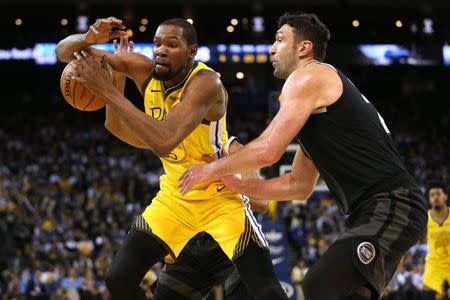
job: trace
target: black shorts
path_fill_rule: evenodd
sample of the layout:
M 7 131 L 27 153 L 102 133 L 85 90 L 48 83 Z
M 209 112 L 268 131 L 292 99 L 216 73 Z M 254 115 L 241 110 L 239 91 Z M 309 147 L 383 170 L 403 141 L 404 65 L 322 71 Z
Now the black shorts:
M 373 299 L 378 299 L 382 291 L 392 278 L 404 254 L 424 235 L 427 222 L 427 216 L 426 203 L 418 187 L 406 187 L 396 189 L 389 193 L 379 193 L 364 203 L 360 203 L 351 213 L 346 222 L 347 229 L 335 242 L 331 247 L 338 246 L 351 252 L 353 264 L 368 282 L 367 287 L 371 290 Z M 339 246 L 340 242 L 347 245 Z
M 225 284 L 226 294 L 235 297 L 231 299 L 247 299 L 247 292 L 236 272 L 231 278 L 230 276 L 235 269 L 233 264 L 210 235 L 205 233 L 199 233 L 189 241 L 176 260 L 173 264 L 166 264 L 159 276 L 155 293 L 155 300 L 178 299 L 201 299 L 210 293 L 214 285 L 219 284 Z M 226 285 L 224 282 L 229 278 Z

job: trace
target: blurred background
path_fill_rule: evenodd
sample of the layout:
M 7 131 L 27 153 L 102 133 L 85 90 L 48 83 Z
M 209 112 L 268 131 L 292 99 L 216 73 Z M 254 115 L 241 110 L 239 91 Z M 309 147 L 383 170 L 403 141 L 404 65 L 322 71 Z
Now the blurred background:
M 65 65 L 57 62 L 54 50 L 56 43 L 70 34 L 86 31 L 97 18 L 113 16 L 123 19 L 137 51 L 152 57 L 152 36 L 161 21 L 174 17 L 188 18 L 197 28 L 201 47 L 197 58 L 218 71 L 229 93 L 229 132 L 245 143 L 259 135 L 277 111 L 279 93 L 283 82 L 273 77 L 268 52 L 277 28 L 276 21 L 283 12 L 299 10 L 316 13 L 332 31 L 326 61 L 343 70 L 385 119 L 405 163 L 422 188 L 431 178 L 448 182 L 450 162 L 449 152 L 450 62 L 450 0 L 324 0 L 190 1 L 162 0 L 146 1 L 92 0 L 88 1 L 50 0 L 0 0 L 0 68 L 1 72 L 0 111 L 0 299 L 109 299 L 103 279 L 110 262 L 136 215 L 150 203 L 158 188 L 159 177 L 163 172 L 160 162 L 151 152 L 134 149 L 113 137 L 104 128 L 104 110 L 89 113 L 75 110 L 64 101 L 59 90 L 59 77 Z M 279 204 L 272 203 L 267 214 L 258 216 L 270 243 L 277 273 L 291 299 L 301 299 L 297 292 L 305 273 L 344 229 L 345 216 L 338 209 L 325 185 L 320 182 L 309 202 L 295 201 Z M 385 295 L 384 299 L 420 299 L 426 243 L 424 239 L 408 252 Z M 262 171 L 267 177 L 276 176 L 289 170 L 295 148 L 290 147 L 281 161 Z M 127 82 L 125 94 L 138 107 L 143 108 L 142 98 L 132 82 Z M 156 265 L 147 278 L 151 283 L 161 268 Z M 207 299 L 222 299 L 219 291 Z M 103 48 L 112 51 L 112 43 Z

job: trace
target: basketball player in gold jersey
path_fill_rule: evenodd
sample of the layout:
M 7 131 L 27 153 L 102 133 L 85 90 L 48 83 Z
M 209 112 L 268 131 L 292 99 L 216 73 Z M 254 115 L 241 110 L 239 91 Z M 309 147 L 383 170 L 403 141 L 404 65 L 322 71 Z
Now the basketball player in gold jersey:
M 428 212 L 427 234 L 428 252 L 426 257 L 424 277 L 423 276 L 424 300 L 443 299 L 444 282 L 450 283 L 450 227 L 449 208 L 447 204 L 448 197 L 445 184 L 434 182 L 429 184 L 427 189 L 429 202 L 431 208 Z
M 287 299 L 274 273 L 267 247 L 267 242 L 249 209 L 240 196 L 216 181 L 198 186 L 189 193 L 182 195 L 177 190 L 178 177 L 192 164 L 204 163 L 203 156 L 218 154 L 228 139 L 225 116 L 226 112 L 227 94 L 217 74 L 203 63 L 195 61 L 198 47 L 196 29 L 184 19 L 169 19 L 160 24 L 154 37 L 154 61 L 137 53 L 111 54 L 88 47 L 93 44 L 102 43 L 124 34 L 122 21 L 112 18 L 98 20 L 86 34 L 78 34 L 67 37 L 58 44 L 57 53 L 60 60 L 68 62 L 75 58 L 78 76 L 73 79 L 84 85 L 95 94 L 106 100 L 106 128 L 120 139 L 136 147 L 150 150 L 161 159 L 166 173 L 160 180 L 161 189 L 152 202 L 137 219 L 116 256 L 106 276 L 106 283 L 113 299 L 145 299 L 138 285 L 147 270 L 159 260 L 168 255 L 174 260 L 189 240 L 198 233 L 204 231 L 211 235 L 230 260 L 234 262 L 244 283 L 254 299 Z M 139 88 L 144 97 L 145 112 L 140 111 L 113 86 L 106 64 L 132 79 Z M 94 62 L 94 57 L 101 57 L 101 66 Z

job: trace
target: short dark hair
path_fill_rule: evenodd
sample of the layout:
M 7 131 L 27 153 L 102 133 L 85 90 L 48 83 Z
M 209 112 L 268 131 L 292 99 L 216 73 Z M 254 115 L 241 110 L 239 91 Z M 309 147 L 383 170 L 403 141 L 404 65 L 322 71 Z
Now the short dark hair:
M 429 191 L 434 188 L 438 188 L 442 189 L 445 194 L 447 194 L 447 187 L 445 183 L 443 181 L 439 180 L 432 180 L 428 182 L 426 186 L 426 191 L 428 195 L 429 193 Z
M 183 29 L 183 33 L 182 34 L 188 45 L 198 44 L 196 28 L 194 26 L 186 20 L 181 18 L 172 18 L 164 21 L 159 25 L 173 25 L 179 27 Z
M 281 27 L 286 24 L 294 28 L 295 35 L 298 40 L 310 40 L 313 44 L 313 55 L 316 60 L 322 61 L 325 59 L 326 53 L 327 43 L 331 36 L 330 32 L 326 25 L 314 14 L 301 12 L 296 12 L 294 13 L 286 13 L 279 18 L 278 22 L 278 26 Z

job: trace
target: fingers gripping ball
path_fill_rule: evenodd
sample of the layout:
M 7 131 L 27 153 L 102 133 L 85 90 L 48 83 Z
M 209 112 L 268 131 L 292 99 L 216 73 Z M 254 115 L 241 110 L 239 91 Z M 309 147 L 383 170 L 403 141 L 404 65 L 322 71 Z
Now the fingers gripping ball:
M 80 83 L 72 79 L 72 76 L 78 76 L 74 68 L 75 60 L 67 64 L 61 75 L 60 82 L 60 86 L 62 94 L 64 98 L 70 105 L 79 110 L 84 111 L 95 111 L 105 107 L 106 103 L 103 99 L 93 94 L 90 90 L 86 88 Z M 110 73 L 113 74 L 112 68 L 107 65 Z M 115 79 L 112 75 L 114 83 L 115 86 Z

